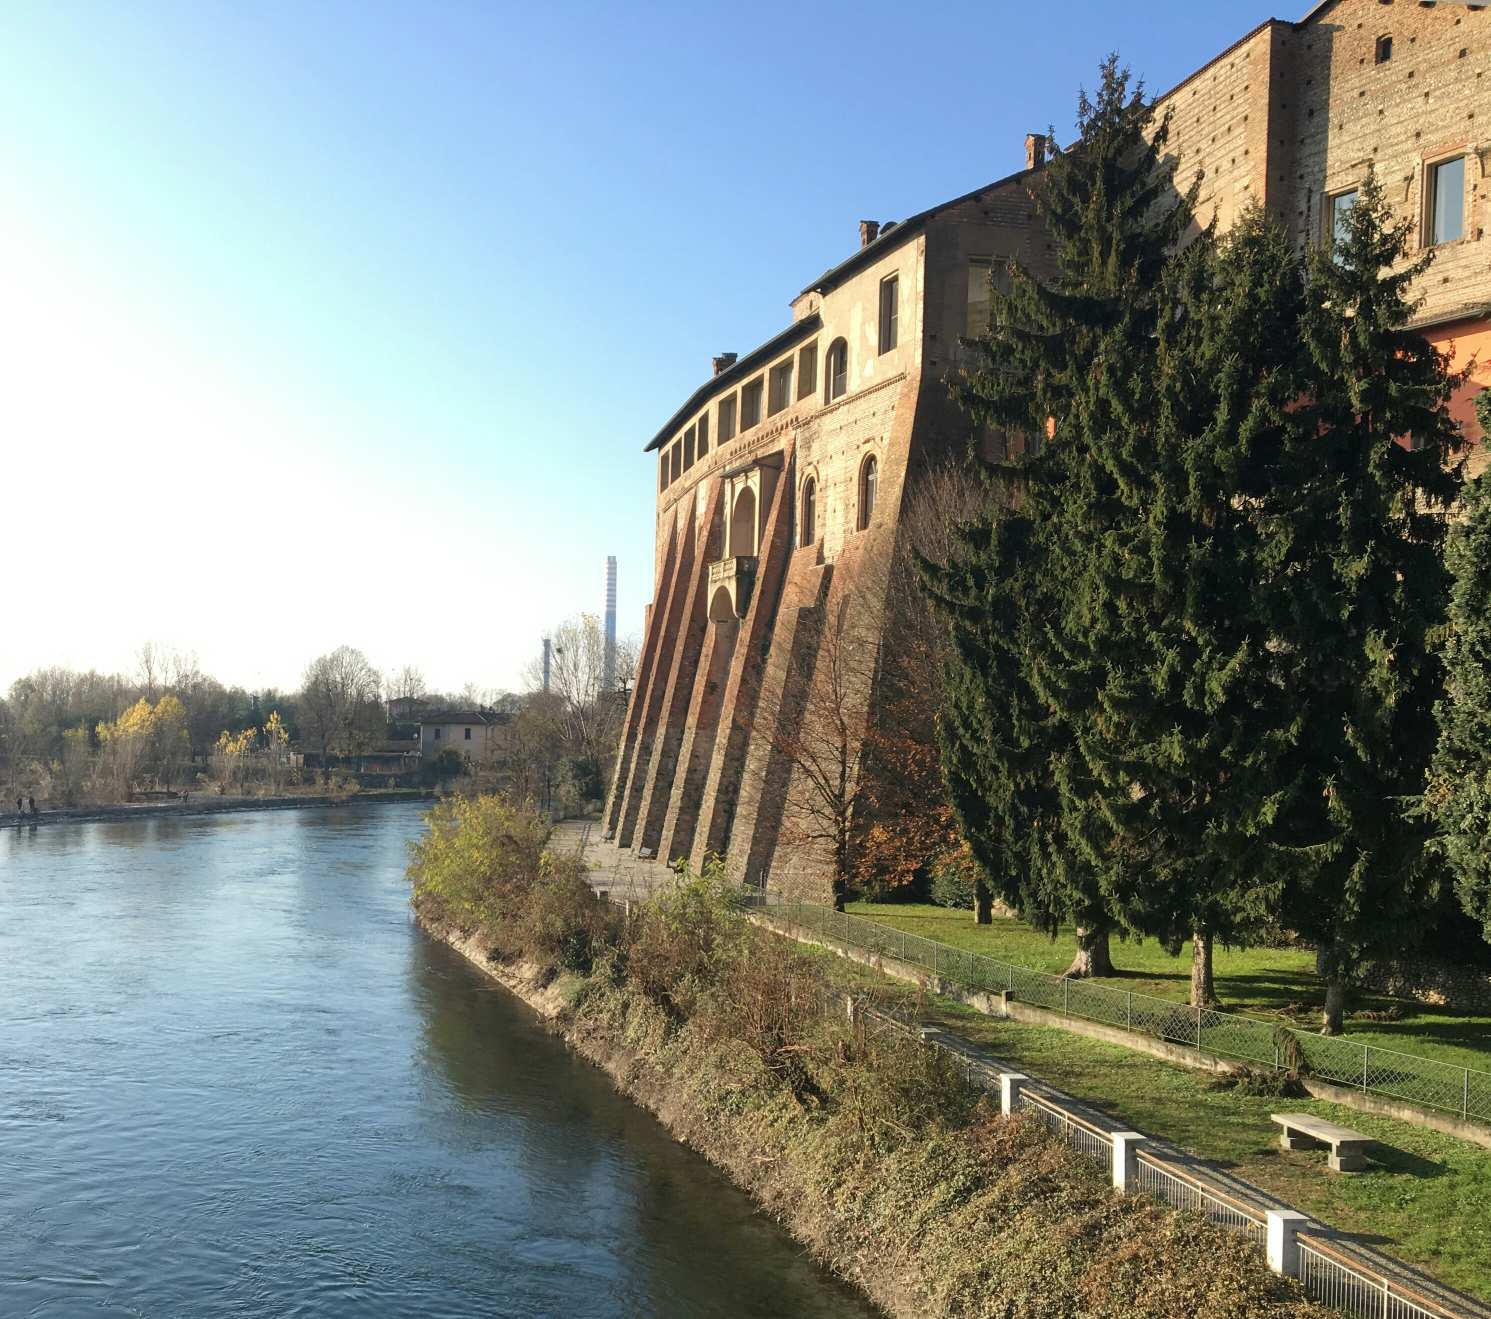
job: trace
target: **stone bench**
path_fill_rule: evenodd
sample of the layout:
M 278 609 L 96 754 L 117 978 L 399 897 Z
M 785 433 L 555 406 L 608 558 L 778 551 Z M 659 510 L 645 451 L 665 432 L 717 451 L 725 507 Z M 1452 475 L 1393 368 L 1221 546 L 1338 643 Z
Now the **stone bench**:
M 1353 1130 L 1311 1115 L 1286 1113 L 1271 1115 L 1272 1120 L 1282 1128 L 1280 1143 L 1284 1150 L 1296 1150 L 1326 1145 L 1331 1151 L 1328 1162 L 1331 1170 L 1342 1173 L 1363 1171 L 1367 1166 L 1366 1149 L 1375 1142 L 1371 1138 Z

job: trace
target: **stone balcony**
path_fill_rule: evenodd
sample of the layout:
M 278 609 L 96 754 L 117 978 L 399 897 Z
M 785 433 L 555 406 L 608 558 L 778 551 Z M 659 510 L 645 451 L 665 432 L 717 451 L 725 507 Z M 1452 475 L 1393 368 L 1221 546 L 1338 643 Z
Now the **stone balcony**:
M 749 604 L 757 572 L 759 560 L 754 556 L 733 556 L 710 563 L 708 573 L 710 600 L 710 617 L 716 621 L 722 621 L 726 615 L 723 607 L 716 607 L 721 589 L 728 593 L 730 607 L 728 615 L 738 619 L 744 617 Z

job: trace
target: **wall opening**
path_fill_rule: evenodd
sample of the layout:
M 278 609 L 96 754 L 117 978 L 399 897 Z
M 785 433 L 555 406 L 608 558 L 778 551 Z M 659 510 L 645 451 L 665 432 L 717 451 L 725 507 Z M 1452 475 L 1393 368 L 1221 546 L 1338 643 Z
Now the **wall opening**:
M 745 488 L 736 498 L 731 517 L 730 534 L 730 557 L 753 557 L 756 552 L 756 494 L 749 488 Z

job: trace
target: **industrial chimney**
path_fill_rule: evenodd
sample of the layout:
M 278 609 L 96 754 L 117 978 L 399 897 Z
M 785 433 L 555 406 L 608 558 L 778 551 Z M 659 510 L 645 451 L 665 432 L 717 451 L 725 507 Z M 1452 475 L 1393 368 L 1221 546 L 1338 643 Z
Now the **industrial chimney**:
M 606 557 L 606 570 L 604 626 L 604 650 L 602 691 L 613 691 L 616 683 L 616 609 L 617 587 L 617 561 L 615 555 Z

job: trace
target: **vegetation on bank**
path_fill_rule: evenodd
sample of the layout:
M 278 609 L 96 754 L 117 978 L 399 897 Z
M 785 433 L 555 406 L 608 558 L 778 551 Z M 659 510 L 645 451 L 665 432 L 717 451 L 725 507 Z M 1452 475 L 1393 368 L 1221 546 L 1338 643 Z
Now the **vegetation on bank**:
M 1113 1194 L 1098 1171 L 1030 1121 L 1002 1118 L 932 1050 L 850 1021 L 814 956 L 749 924 L 720 873 L 689 875 L 624 921 L 586 885 L 579 858 L 550 852 L 547 827 L 530 808 L 489 797 L 442 802 L 413 851 L 410 873 L 415 911 L 436 931 L 476 936 L 496 962 L 525 962 L 548 978 L 569 971 L 575 986 L 562 1024 L 577 1047 L 608 1067 L 625 1090 L 657 1111 L 676 1133 L 724 1168 L 827 1263 L 896 1315 L 1165 1316 L 1318 1315 L 1293 1285 L 1271 1275 L 1255 1248 L 1201 1220 Z

